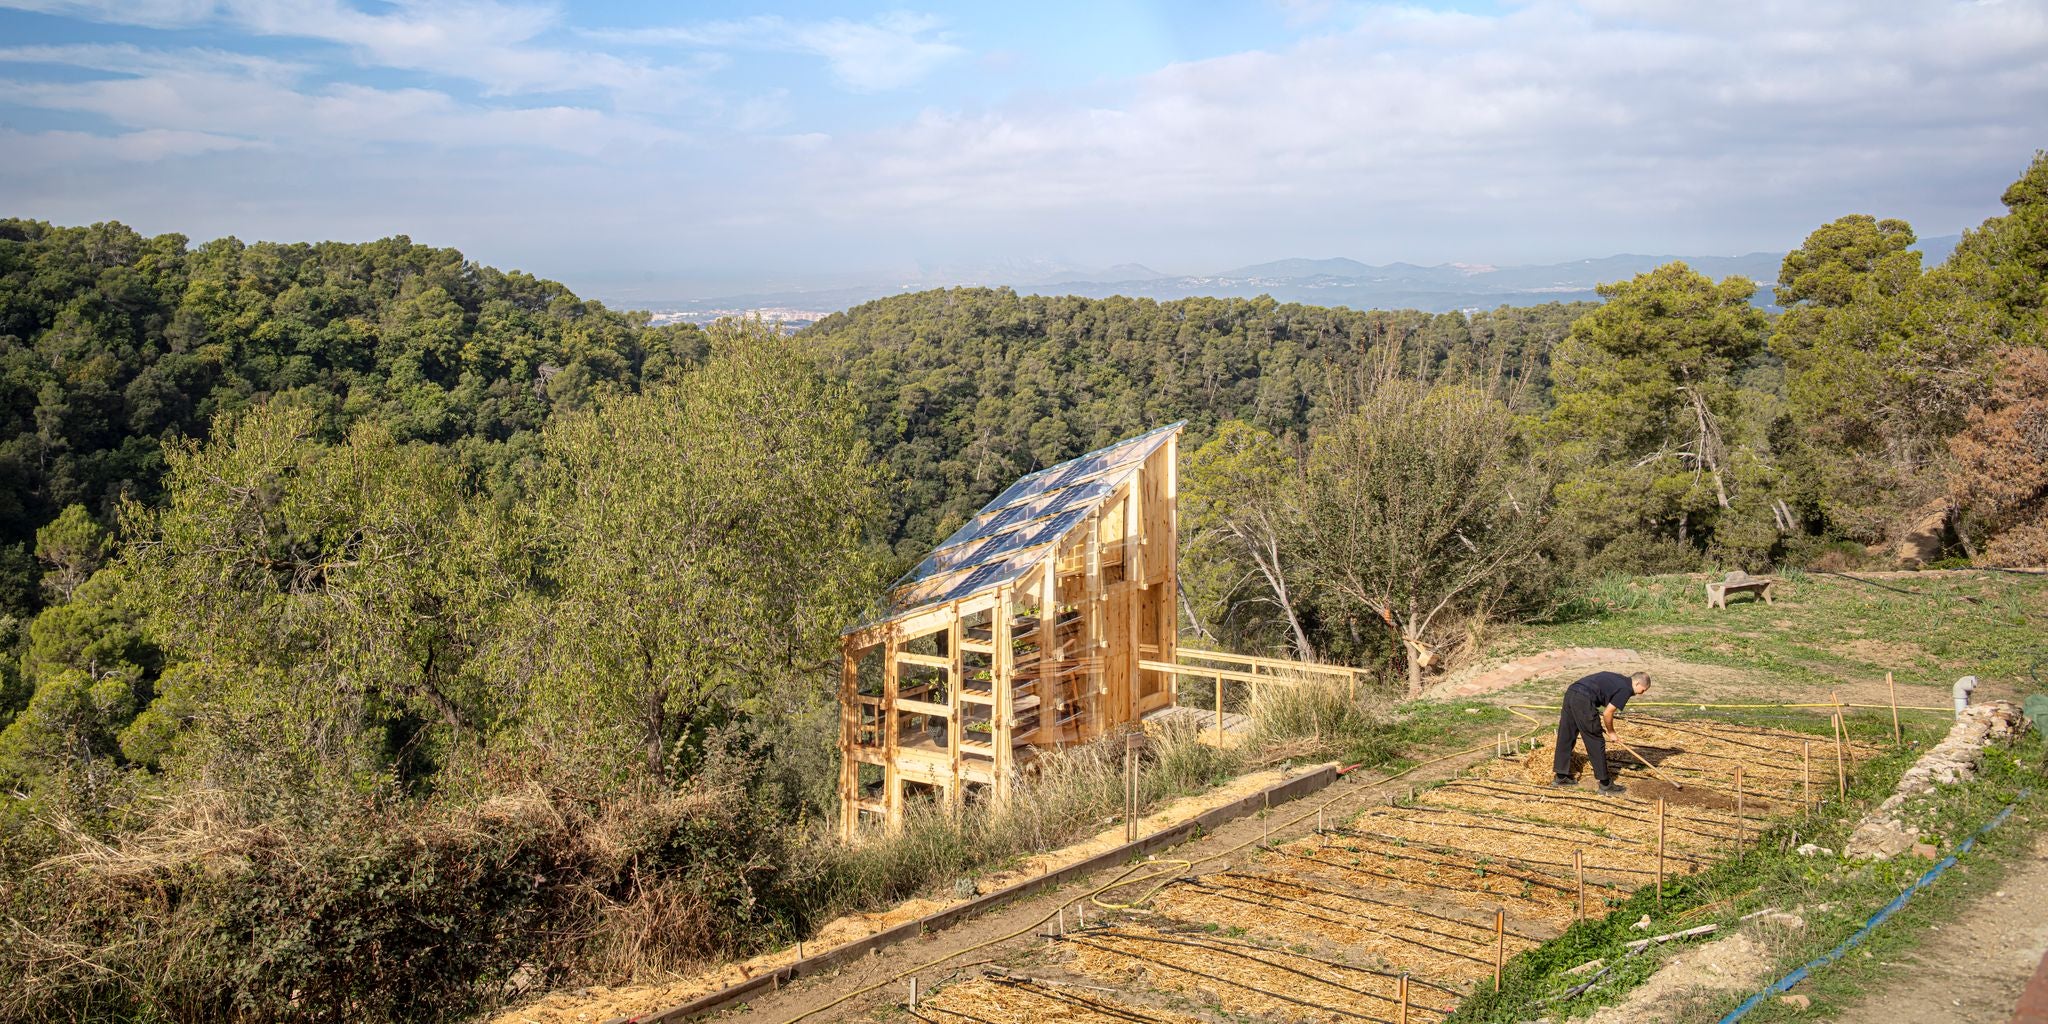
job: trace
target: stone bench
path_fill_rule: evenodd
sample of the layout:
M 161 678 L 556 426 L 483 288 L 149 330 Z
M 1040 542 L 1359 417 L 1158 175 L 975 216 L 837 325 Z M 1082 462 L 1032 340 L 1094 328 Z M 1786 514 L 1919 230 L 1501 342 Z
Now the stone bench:
M 1757 595 L 1767 604 L 1773 603 L 1771 589 L 1776 582 L 1775 578 L 1750 576 L 1740 571 L 1729 572 L 1723 581 L 1710 582 L 1705 585 L 1708 607 L 1726 609 L 1728 595 L 1749 592 Z

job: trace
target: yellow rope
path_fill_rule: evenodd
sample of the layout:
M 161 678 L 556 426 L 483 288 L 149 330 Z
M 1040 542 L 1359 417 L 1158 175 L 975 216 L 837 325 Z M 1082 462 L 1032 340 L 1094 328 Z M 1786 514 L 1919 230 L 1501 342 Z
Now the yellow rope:
M 1842 708 L 1859 709 L 1890 710 L 1894 705 L 1843 703 L 1839 705 L 1825 702 L 1813 703 L 1782 703 L 1730 704 L 1675 701 L 1658 702 L 1633 700 L 1627 703 L 1629 707 L 1653 707 L 1709 709 L 1789 709 Z M 1953 714 L 1953 707 L 1902 705 L 1895 706 L 1901 711 L 1923 711 Z M 1506 706 L 1511 710 L 1517 708 L 1544 710 L 1559 710 L 1562 705 L 1550 704 L 1515 704 Z

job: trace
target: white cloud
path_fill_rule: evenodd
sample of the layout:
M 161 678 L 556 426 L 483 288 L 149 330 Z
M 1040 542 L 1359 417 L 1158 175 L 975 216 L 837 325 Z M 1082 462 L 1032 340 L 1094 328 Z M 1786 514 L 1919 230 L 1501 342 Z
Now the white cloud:
M 0 6 L 52 15 L 74 17 L 103 22 L 159 28 L 187 27 L 209 18 L 217 5 L 215 0 L 5 0 Z
M 49 169 L 110 160 L 147 163 L 175 157 L 260 147 L 248 140 L 201 132 L 146 130 L 107 135 L 68 131 L 22 132 L 0 128 L 0 149 L 8 152 L 17 172 L 32 167 Z
M 343 83 L 307 90 L 273 65 L 212 60 L 207 54 L 136 51 L 132 63 L 121 48 L 93 48 L 71 55 L 80 66 L 133 72 L 125 76 L 76 81 L 27 81 L 0 79 L 0 101 L 45 110 L 94 115 L 126 130 L 115 138 L 229 138 L 271 146 L 290 146 L 316 152 L 347 153 L 367 145 L 402 144 L 449 151 L 488 147 L 550 150 L 592 157 L 615 150 L 682 138 L 676 131 L 591 109 L 566 106 L 494 107 L 463 103 L 442 92 L 420 88 L 386 89 Z M 56 55 L 40 49 L 0 49 L 0 62 L 39 61 Z M 207 151 L 164 146 L 133 151 L 167 157 Z M 46 141 L 65 144 L 71 133 L 58 133 Z
M 1403 8 L 1369 8 L 1349 28 L 1273 52 L 1250 52 L 1165 67 L 1112 94 L 970 112 L 938 109 L 818 155 L 797 189 L 839 218 L 931 231 L 1138 233 L 1156 237 L 1211 220 L 1219 209 L 1277 232 L 1358 237 L 1437 230 L 1456 249 L 1549 247 L 1528 232 L 1573 229 L 1615 237 L 1661 222 L 1676 244 L 1746 232 L 1753 238 L 1788 206 L 1852 212 L 1855 204 L 1888 197 L 1947 215 L 1986 198 L 1930 196 L 1928 176 L 2015 175 L 2048 128 L 2048 18 L 2040 4 L 1877 3 L 1625 5 L 1536 2 L 1493 16 Z
M 0 47 L 0 100 L 109 130 L 1 134 L 0 197 L 9 208 L 86 220 L 141 209 L 197 236 L 211 229 L 278 237 L 360 236 L 367 223 L 477 249 L 494 262 L 585 259 L 611 265 L 861 265 L 1056 255 L 1196 271 L 1302 253 L 1419 260 L 1547 261 L 1626 249 L 1702 253 L 1790 244 L 1813 225 L 1850 211 L 1907 216 L 1929 235 L 1984 217 L 2048 132 L 2048 4 L 1820 0 L 1799 4 L 1530 0 L 1489 15 L 1351 3 L 1283 5 L 1308 34 L 1287 46 L 1182 63 L 1061 91 L 1051 82 L 994 105 L 966 107 L 942 98 L 873 130 L 810 119 L 801 93 L 723 94 L 718 63 L 749 53 L 808 54 L 851 90 L 886 91 L 928 78 L 963 52 L 933 19 L 912 15 L 810 21 L 770 16 L 623 32 L 578 32 L 560 8 L 503 0 L 387 4 L 319 0 L 116 3 L 21 0 L 40 9 L 131 24 L 203 29 L 236 46 L 238 31 L 308 41 L 272 58 L 223 51 L 103 45 Z M 411 88 L 349 84 L 340 64 L 402 69 Z M 37 76 L 35 64 L 63 64 L 95 75 Z
M 257 36 L 308 40 L 343 47 L 363 66 L 403 70 L 478 83 L 487 95 L 505 96 L 599 90 L 620 107 L 639 110 L 673 109 L 697 98 L 707 62 L 657 64 L 601 52 L 561 48 L 538 40 L 562 26 L 556 7 L 488 0 L 397 0 L 374 13 L 340 0 L 228 0 L 128 3 L 115 0 L 0 0 L 0 5 L 121 24 L 165 28 L 216 27 Z
M 592 39 L 629 45 L 722 49 L 746 49 L 807 54 L 822 58 L 841 84 L 854 91 L 873 92 L 901 88 L 914 83 L 967 52 L 940 32 L 942 23 L 932 16 L 892 11 L 866 23 L 838 17 L 821 21 L 799 21 L 773 15 L 691 25 L 587 33 Z

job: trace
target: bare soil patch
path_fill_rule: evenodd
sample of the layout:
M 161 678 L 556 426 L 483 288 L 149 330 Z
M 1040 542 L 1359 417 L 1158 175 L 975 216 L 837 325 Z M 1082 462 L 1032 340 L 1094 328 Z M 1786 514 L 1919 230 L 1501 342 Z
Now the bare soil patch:
M 1706 1008 L 1731 992 L 1750 992 L 1765 983 L 1773 962 L 1768 947 L 1744 931 L 1680 953 L 1618 1004 L 1602 1008 L 1587 1018 L 1587 1024 L 1652 1024 L 1696 1020 Z
M 1829 692 L 1838 693 L 1845 704 L 1887 705 L 1891 692 L 1880 673 L 1872 673 L 1871 679 L 1846 682 L 1826 692 L 1789 689 L 1775 682 L 1767 672 L 1726 666 L 1700 664 L 1624 648 L 1560 648 L 1456 675 L 1424 691 L 1422 699 L 1451 700 L 1489 697 L 1533 683 L 1553 683 L 1557 692 L 1541 694 L 1540 702 L 1554 702 L 1571 681 L 1593 671 L 1650 672 L 1654 688 L 1642 700 L 1655 702 L 1748 703 L 1825 703 Z M 1900 705 L 1945 706 L 1950 702 L 1946 681 L 1895 680 Z M 1917 645 L 1855 640 L 1851 646 L 1873 654 L 1879 648 L 1895 647 L 1921 653 Z M 1875 664 L 1890 660 L 1872 657 Z
M 1890 968 L 1883 981 L 1835 1018 L 1843 1024 L 1896 1024 L 1903 1021 L 1946 1021 L 1961 1024 L 2006 1024 L 2030 975 L 2048 952 L 2048 918 L 2040 910 L 2048 904 L 2048 833 L 2043 833 L 2025 857 L 2014 861 L 2000 888 L 1969 905 L 1952 920 L 1933 927 L 1915 955 L 1883 965 Z

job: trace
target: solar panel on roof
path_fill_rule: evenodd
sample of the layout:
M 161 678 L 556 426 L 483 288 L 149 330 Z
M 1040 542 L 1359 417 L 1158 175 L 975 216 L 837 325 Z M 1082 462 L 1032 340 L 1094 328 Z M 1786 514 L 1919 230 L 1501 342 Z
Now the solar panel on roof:
M 1031 496 L 1124 463 L 1141 462 L 1165 440 L 1166 436 L 1184 426 L 1184 420 L 1099 449 L 1022 477 L 984 507 L 983 513 L 1002 508 Z
M 1013 483 L 891 587 L 881 609 L 871 622 L 895 617 L 924 606 L 956 600 L 1021 578 L 1044 554 L 1043 549 L 1060 541 L 1142 466 L 1143 462 L 1185 424 L 1182 420 L 1029 474 Z

